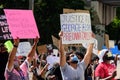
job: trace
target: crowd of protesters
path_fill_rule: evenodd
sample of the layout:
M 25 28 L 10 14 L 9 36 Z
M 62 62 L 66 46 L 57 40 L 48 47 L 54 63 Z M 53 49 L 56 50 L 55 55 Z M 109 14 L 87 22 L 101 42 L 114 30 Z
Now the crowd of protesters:
M 66 51 L 65 52 L 64 46 L 62 43 L 62 33 L 60 33 L 59 48 L 55 48 L 51 45 L 49 45 L 47 53 L 41 54 L 37 53 L 37 44 L 39 40 L 38 37 L 35 38 L 31 50 L 28 54 L 28 56 L 20 57 L 16 56 L 18 46 L 20 41 L 19 38 L 13 40 L 13 48 L 11 52 L 9 53 L 8 54 L 7 49 L 1 42 L 0 47 L 0 80 L 102 80 L 118 80 L 114 78 L 117 74 L 116 73 L 116 69 L 118 56 L 117 54 L 114 58 L 113 56 L 109 49 L 102 49 L 97 56 L 95 53 L 93 57 L 93 49 L 94 43 L 90 43 L 88 47 L 88 48 L 83 51 L 81 51 L 74 46 L 72 46 L 70 50 Z M 82 45 L 81 47 L 83 47 Z

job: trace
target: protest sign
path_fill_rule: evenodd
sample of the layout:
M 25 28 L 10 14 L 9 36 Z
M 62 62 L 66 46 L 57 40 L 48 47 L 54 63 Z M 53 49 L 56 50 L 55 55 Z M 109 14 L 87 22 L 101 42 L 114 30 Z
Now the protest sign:
M 86 49 L 90 43 L 94 43 L 93 52 L 94 54 L 98 55 L 98 41 L 96 39 L 92 39 L 94 40 L 91 40 L 85 43 L 82 43 L 82 44 Z
M 53 36 L 52 37 L 53 43 L 58 49 L 59 45 L 59 39 L 58 39 Z
M 30 42 L 20 42 L 18 46 L 18 47 L 17 51 L 16 56 L 27 56 L 31 49 L 31 45 Z
M 37 47 L 37 50 L 39 54 L 43 54 L 47 52 L 47 46 L 45 45 L 41 45 Z
M 61 27 L 61 31 L 63 31 L 63 36 L 62 40 L 63 44 L 76 44 L 83 43 L 91 39 L 92 39 L 92 35 L 91 26 L 90 14 L 88 13 L 69 13 L 67 14 L 61 14 L 60 17 Z
M 84 10 L 74 9 L 68 9 L 64 8 L 63 11 L 64 14 L 69 13 L 89 13 L 89 11 L 88 10 Z
M 13 47 L 13 45 L 11 41 L 9 40 L 4 43 L 4 44 L 7 49 L 8 52 L 11 52 Z
M 120 79 L 120 60 L 118 60 L 117 63 L 117 69 L 116 67 L 117 72 L 117 76 L 114 78 L 119 79 Z
M 0 15 L 0 39 L 4 40 L 8 39 L 12 39 L 11 32 L 9 30 L 8 24 L 6 18 L 6 16 L 4 15 Z
M 109 35 L 107 34 L 105 34 L 105 44 L 108 49 L 110 48 L 109 43 Z
M 9 24 L 9 28 L 11 32 L 12 37 L 14 38 L 19 37 L 20 39 L 24 39 L 29 38 L 27 39 L 32 38 L 36 38 L 37 35 L 39 38 L 38 28 L 37 30 L 36 22 L 35 22 L 32 10 L 17 10 L 13 9 L 15 10 L 11 9 L 4 9 L 5 14 L 7 19 L 7 23 Z
M 114 40 L 109 40 L 109 48 L 114 48 L 115 44 Z

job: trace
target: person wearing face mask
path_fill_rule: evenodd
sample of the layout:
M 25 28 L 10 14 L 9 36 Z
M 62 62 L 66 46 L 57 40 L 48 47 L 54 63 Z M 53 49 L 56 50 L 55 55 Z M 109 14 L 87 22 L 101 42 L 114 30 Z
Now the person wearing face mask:
M 75 54 L 71 54 L 70 53 L 69 58 L 67 63 L 66 58 L 64 47 L 64 45 L 62 45 L 62 37 L 63 33 L 61 31 L 59 35 L 60 37 L 59 48 L 60 54 L 59 52 L 60 56 L 60 65 L 61 71 L 63 78 L 63 80 L 85 80 L 84 77 L 84 73 L 87 66 L 90 62 L 91 60 L 92 52 L 94 43 L 90 43 L 90 44 L 87 49 L 87 51 L 85 55 L 83 60 L 80 62 Z
M 5 72 L 5 80 L 29 80 L 29 74 L 28 73 L 29 65 L 33 59 L 34 56 L 36 51 L 37 43 L 39 39 L 37 36 L 34 40 L 34 43 L 32 47 L 25 60 L 22 64 L 20 62 L 16 56 L 17 50 L 19 43 L 19 38 L 15 39 L 14 40 L 14 46 L 12 50 L 9 54 L 9 55 L 6 67 Z
M 99 59 L 99 63 L 95 70 L 95 80 L 101 80 L 99 79 L 110 80 L 115 80 L 116 72 L 115 70 L 116 68 L 117 67 L 110 63 L 111 60 L 114 60 L 114 57 L 113 57 L 111 52 L 107 49 L 103 49 L 103 51 L 102 49 L 98 55 Z

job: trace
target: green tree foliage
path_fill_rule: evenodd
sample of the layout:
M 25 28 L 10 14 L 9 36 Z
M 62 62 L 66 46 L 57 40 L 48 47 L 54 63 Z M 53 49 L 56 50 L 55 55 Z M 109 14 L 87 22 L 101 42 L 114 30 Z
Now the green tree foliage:
M 120 38 L 119 36 L 120 32 L 120 18 L 119 20 L 116 16 L 116 18 L 114 18 L 112 22 L 108 25 L 106 27 L 106 33 L 109 34 L 110 40 L 117 40 L 117 42 Z
M 0 4 L 3 4 L 4 6 L 4 8 L 11 9 L 28 9 L 29 7 L 29 0 L 2 0 L 1 2 L 0 0 Z
M 114 40 L 119 41 L 120 39 L 120 35 L 119 37 L 120 31 L 120 14 L 119 16 L 120 12 L 120 7 L 117 7 L 119 8 L 115 8 L 117 9 L 116 12 L 116 16 L 109 25 L 106 26 L 106 30 L 109 35 L 111 40 Z

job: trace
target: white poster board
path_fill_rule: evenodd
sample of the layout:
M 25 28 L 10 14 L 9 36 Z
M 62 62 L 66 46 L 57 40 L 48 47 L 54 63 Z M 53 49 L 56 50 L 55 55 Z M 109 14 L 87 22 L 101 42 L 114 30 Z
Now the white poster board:
M 18 46 L 17 52 L 16 56 L 27 56 L 31 49 L 31 45 L 30 42 L 20 42 Z
M 82 43 L 82 44 L 86 49 L 88 47 L 89 43 L 94 43 L 93 52 L 94 54 L 98 55 L 98 41 L 95 39 L 92 40 L 85 43 Z
M 61 27 L 61 31 L 63 31 L 63 33 L 62 44 L 77 44 L 85 42 L 91 39 L 92 37 L 91 25 L 90 14 L 88 13 L 68 13 L 66 14 L 61 14 L 60 17 Z

